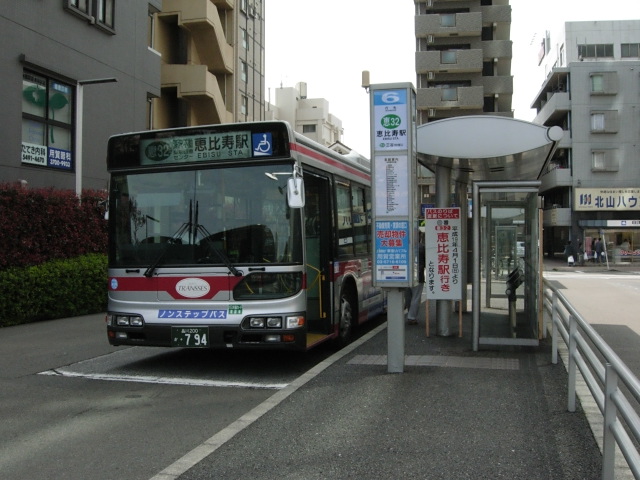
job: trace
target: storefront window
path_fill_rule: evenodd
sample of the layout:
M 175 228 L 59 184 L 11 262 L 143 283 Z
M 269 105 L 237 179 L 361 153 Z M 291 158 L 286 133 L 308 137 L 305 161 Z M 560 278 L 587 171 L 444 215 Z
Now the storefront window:
M 73 108 L 73 94 L 74 90 L 72 86 L 26 70 L 23 74 L 22 107 L 22 163 L 27 164 L 68 170 L 72 170 Z
M 640 262 L 640 229 L 613 229 L 609 228 L 600 231 L 596 230 L 585 230 L 585 234 L 584 249 L 587 255 L 587 261 L 592 262 L 595 260 L 595 242 L 599 239 L 601 239 L 606 251 L 606 255 L 605 259 L 612 263 Z

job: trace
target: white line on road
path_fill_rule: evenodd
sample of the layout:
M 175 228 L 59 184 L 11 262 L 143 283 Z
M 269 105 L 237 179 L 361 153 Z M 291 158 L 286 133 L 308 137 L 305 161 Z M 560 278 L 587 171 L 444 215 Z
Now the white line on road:
M 272 409 L 293 393 L 328 367 L 386 328 L 386 322 L 353 343 L 342 349 L 315 366 L 292 382 L 285 388 L 277 392 L 228 426 L 209 438 L 152 478 L 151 480 L 174 480 L 219 448 L 241 431 Z
M 47 375 L 69 377 L 76 377 L 94 380 L 147 383 L 187 386 L 220 387 L 252 388 L 257 389 L 282 389 L 288 386 L 288 383 L 265 383 L 243 382 L 236 382 L 190 378 L 162 377 L 135 375 L 95 374 L 81 373 L 69 370 L 59 368 L 38 373 L 41 375 Z

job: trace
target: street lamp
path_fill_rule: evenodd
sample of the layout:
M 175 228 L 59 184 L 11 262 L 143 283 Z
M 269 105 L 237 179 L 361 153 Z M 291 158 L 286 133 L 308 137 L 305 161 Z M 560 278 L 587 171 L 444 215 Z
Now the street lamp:
M 76 194 L 80 199 L 81 195 L 82 185 L 82 163 L 83 109 L 83 89 L 85 85 L 117 82 L 116 78 L 111 77 L 107 78 L 103 78 L 77 81 L 76 92 L 76 110 L 75 108 L 76 122 L 75 141 L 74 150 L 75 168 L 76 180 Z

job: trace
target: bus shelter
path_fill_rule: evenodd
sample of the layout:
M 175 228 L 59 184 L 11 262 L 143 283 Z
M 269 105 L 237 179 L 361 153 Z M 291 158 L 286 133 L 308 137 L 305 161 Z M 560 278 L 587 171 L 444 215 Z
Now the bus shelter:
M 471 219 L 472 235 L 469 243 L 468 222 L 463 222 L 462 249 L 471 253 L 463 257 L 462 276 L 471 280 L 473 330 L 472 337 L 474 352 L 482 345 L 514 345 L 537 346 L 542 334 L 541 293 L 542 275 L 541 214 L 538 197 L 540 174 L 552 156 L 563 133 L 561 127 L 545 127 L 528 122 L 500 116 L 462 116 L 427 123 L 417 128 L 417 161 L 435 173 L 437 207 L 448 207 L 453 203 L 459 204 Z M 452 315 L 452 301 L 436 300 L 437 335 L 451 335 Z M 473 192 L 472 202 L 467 209 L 468 192 L 471 188 Z M 466 305 L 466 289 L 462 290 L 461 305 Z

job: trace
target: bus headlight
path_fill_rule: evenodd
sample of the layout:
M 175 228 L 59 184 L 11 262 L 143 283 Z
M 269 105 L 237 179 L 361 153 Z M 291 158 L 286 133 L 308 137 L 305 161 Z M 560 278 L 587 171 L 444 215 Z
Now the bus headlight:
M 270 328 L 282 328 L 282 318 L 280 317 L 270 317 L 268 318 L 267 319 L 267 327 Z
M 264 328 L 265 324 L 265 319 L 260 317 L 253 317 L 249 319 L 249 327 L 252 328 Z
M 292 329 L 301 327 L 305 325 L 305 316 L 295 315 L 297 316 L 289 316 L 283 317 L 279 316 L 259 317 L 249 317 L 243 321 L 244 328 L 255 329 Z
M 127 326 L 142 327 L 144 324 L 142 317 L 137 315 L 115 314 L 110 314 L 108 320 L 110 325 L 115 326 Z
M 282 328 L 282 317 L 278 316 L 274 316 L 272 317 L 250 317 L 248 322 L 249 328 Z

